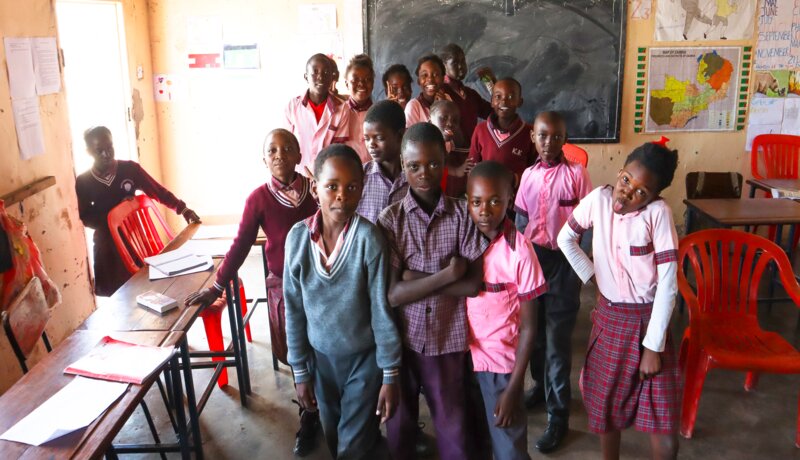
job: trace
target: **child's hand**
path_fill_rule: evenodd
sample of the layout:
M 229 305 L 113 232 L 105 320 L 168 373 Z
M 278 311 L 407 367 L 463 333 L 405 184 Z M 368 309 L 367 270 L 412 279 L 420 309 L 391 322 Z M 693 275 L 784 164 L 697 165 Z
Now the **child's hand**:
M 397 384 L 383 384 L 380 391 L 376 413 L 376 415 L 380 416 L 380 423 L 382 424 L 392 418 L 396 410 L 399 403 L 399 389 Z
M 201 223 L 200 217 L 196 214 L 196 212 L 191 209 L 186 208 L 182 214 L 187 223 Z
M 506 428 L 512 425 L 514 421 L 514 413 L 518 406 L 521 399 L 521 396 L 518 390 L 509 387 L 504 391 L 502 392 L 498 399 L 493 413 L 495 418 L 495 426 L 503 428 Z
M 314 391 L 312 382 L 296 383 L 296 391 L 298 402 L 302 409 L 312 412 L 317 411 L 317 402 Z
M 646 380 L 651 378 L 658 374 L 661 370 L 661 360 L 660 353 L 656 352 L 644 347 L 642 353 L 639 369 L 639 375 L 641 380 Z
M 437 91 L 434 96 L 434 101 L 443 100 L 450 100 L 449 96 L 446 93 L 442 87 L 440 87 Z
M 185 306 L 200 305 L 201 311 L 215 302 L 221 294 L 214 288 L 210 287 L 200 291 L 194 292 L 187 297 L 184 302 Z
M 464 258 L 458 256 L 451 258 L 448 268 L 450 270 L 452 277 L 452 281 L 454 282 L 462 278 L 466 273 L 469 267 L 468 261 Z

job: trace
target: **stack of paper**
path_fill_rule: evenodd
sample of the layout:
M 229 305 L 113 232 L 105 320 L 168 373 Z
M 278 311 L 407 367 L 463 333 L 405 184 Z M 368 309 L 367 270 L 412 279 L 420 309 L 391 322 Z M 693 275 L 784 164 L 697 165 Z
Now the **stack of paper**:
M 800 191 L 774 188 L 771 191 L 771 193 L 773 198 L 782 198 L 796 200 L 800 200 Z
M 63 371 L 66 373 L 107 380 L 139 384 L 163 367 L 164 363 L 171 358 L 175 350 L 173 347 L 160 347 L 139 345 L 121 341 L 106 336 L 85 356 L 69 366 Z
M 173 251 L 166 252 L 153 256 L 145 258 L 145 262 L 149 264 L 149 279 L 154 280 L 178 275 L 194 273 L 207 270 L 213 266 L 213 262 L 210 256 L 206 255 L 202 256 L 195 255 L 189 248 L 182 247 Z
M 88 379 L 79 377 L 75 379 L 22 419 L 1 435 L 0 439 L 38 446 L 53 439 L 60 437 L 89 425 L 123 394 L 128 389 L 128 384 L 101 380 Z

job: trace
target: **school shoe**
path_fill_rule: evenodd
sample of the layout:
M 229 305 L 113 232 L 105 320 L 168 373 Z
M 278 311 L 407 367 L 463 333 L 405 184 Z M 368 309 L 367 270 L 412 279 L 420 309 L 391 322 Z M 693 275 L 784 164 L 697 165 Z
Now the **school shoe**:
M 319 411 L 313 412 L 300 409 L 300 427 L 297 433 L 293 452 L 296 455 L 302 457 L 307 455 L 315 449 L 317 441 L 317 435 L 320 428 Z
M 530 390 L 526 391 L 524 401 L 526 409 L 531 409 L 544 402 L 545 400 L 545 395 L 543 389 L 540 387 L 535 387 Z
M 535 445 L 536 449 L 543 453 L 548 453 L 557 449 L 565 437 L 569 430 L 567 424 L 549 422 L 542 436 Z
M 423 458 L 432 456 L 435 452 L 434 444 L 436 440 L 431 436 L 422 431 L 426 424 L 422 423 L 418 423 L 417 439 L 416 442 L 415 449 L 417 457 Z

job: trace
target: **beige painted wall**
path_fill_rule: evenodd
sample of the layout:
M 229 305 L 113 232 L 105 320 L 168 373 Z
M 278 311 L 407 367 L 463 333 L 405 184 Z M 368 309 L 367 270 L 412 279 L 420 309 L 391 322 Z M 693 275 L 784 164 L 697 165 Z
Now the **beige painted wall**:
M 12 113 L 4 49 L 0 46 L 0 60 L 3 69 L 0 73 L 0 166 L 0 195 L 14 190 L 42 177 L 51 175 L 56 177 L 56 185 L 24 201 L 21 206 L 11 206 L 10 213 L 27 224 L 31 235 L 42 253 L 45 268 L 62 293 L 63 302 L 53 309 L 47 331 L 54 345 L 63 340 L 95 307 L 88 274 L 86 246 L 74 191 L 73 161 L 65 92 L 40 97 L 40 110 L 47 153 L 26 161 L 20 159 Z M 53 6 L 49 0 L 0 0 L 0 29 L 2 36 L 56 36 L 56 20 Z M 0 333 L 0 394 L 22 375 L 4 334 Z
M 255 2 L 247 0 L 235 0 L 222 3 L 209 0 L 150 0 L 150 20 L 154 68 L 156 72 L 174 73 L 179 76 L 184 94 L 175 102 L 157 104 L 165 184 L 192 205 L 208 221 L 237 222 L 248 192 L 264 180 L 265 174 L 260 155 L 261 140 L 265 132 L 279 125 L 286 101 L 304 90 L 303 65 L 310 53 L 293 51 L 310 49 L 309 38 L 297 31 L 296 2 L 286 1 Z M 222 17 L 226 34 L 251 37 L 261 45 L 262 70 L 250 73 L 233 73 L 223 70 L 189 70 L 186 64 L 186 17 L 190 15 L 216 15 Z M 628 20 L 623 96 L 621 143 L 585 145 L 590 154 L 589 170 L 595 185 L 612 182 L 629 152 L 642 143 L 660 137 L 653 134 L 635 134 L 633 128 L 633 101 L 636 49 L 653 45 L 654 20 Z M 663 194 L 673 208 L 677 223 L 683 222 L 684 177 L 688 171 L 745 171 L 745 135 L 743 131 L 731 133 L 680 133 L 670 135 L 672 147 L 680 150 L 680 164 L 673 186 Z M 339 28 L 345 35 L 345 58 L 361 51 L 361 0 L 337 0 Z M 720 42 L 726 45 L 753 45 L 752 40 Z M 698 45 L 702 43 L 690 42 L 678 45 Z

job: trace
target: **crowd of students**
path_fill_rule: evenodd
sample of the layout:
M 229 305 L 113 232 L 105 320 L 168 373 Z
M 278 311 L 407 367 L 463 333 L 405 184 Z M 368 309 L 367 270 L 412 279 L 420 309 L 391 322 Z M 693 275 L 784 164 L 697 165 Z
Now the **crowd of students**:
M 451 43 L 437 54 L 421 57 L 415 70 L 421 93 L 412 99 L 410 71 L 402 64 L 393 65 L 381 76 L 388 100 L 372 103 L 375 70 L 366 54 L 353 57 L 344 73 L 349 99 L 334 91 L 339 75 L 334 61 L 318 53 L 306 62 L 307 92 L 290 100 L 285 111 L 285 127 L 268 133 L 263 153 L 270 177 L 247 197 L 237 236 L 218 271 L 214 285 L 189 297 L 186 303 L 207 306 L 219 298 L 249 252 L 260 227 L 266 235 L 267 284 L 270 309 L 279 312 L 281 334 L 273 334 L 273 348 L 292 368 L 302 424 L 293 450 L 300 456 L 309 452 L 319 423 L 334 459 L 416 458 L 419 447 L 419 395 L 424 395 L 433 420 L 441 459 L 528 459 L 526 407 L 544 401 L 549 420 L 535 448 L 546 453 L 557 449 L 569 429 L 571 342 L 580 302 L 581 283 L 593 282 L 598 291 L 589 345 L 580 380 L 591 431 L 600 435 L 603 458 L 619 458 L 621 430 L 631 427 L 650 434 L 653 458 L 677 457 L 678 370 L 668 326 L 677 291 L 677 238 L 670 208 L 659 196 L 673 180 L 678 154 L 662 143 L 647 143 L 631 151 L 613 184 L 593 188 L 586 168 L 565 158 L 566 124 L 557 112 L 540 112 L 530 125 L 516 113 L 523 102 L 521 84 L 512 78 L 493 79 L 490 102 L 462 83 L 468 69 L 463 49 Z M 131 162 L 114 161 L 110 132 L 96 128 L 86 132 L 87 147 L 96 165 L 78 178 L 77 191 L 85 224 L 101 230 L 96 216 L 139 189 L 195 222 L 199 217 Z M 96 292 L 107 295 L 122 283 L 104 284 L 95 258 Z M 585 231 L 592 229 L 593 259 L 578 244 Z M 523 387 L 528 366 L 535 386 L 527 395 Z M 379 423 L 385 423 L 387 443 L 381 442 Z

